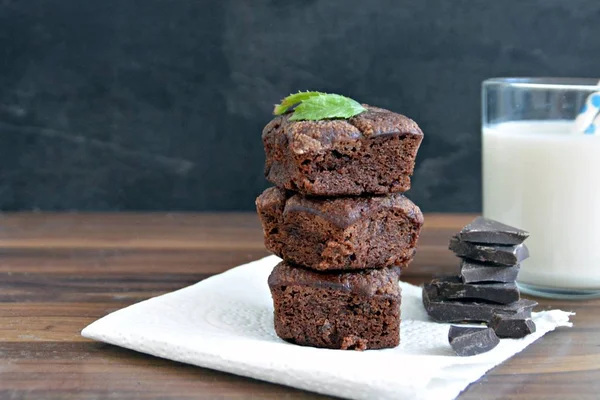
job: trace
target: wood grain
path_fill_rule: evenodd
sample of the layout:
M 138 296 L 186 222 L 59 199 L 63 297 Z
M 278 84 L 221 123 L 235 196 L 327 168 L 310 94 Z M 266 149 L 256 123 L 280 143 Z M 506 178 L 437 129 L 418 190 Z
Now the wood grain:
M 133 303 L 189 285 L 235 266 L 265 256 L 258 219 L 251 214 L 34 214 L 0 215 L 0 399 L 264 399 L 303 399 L 324 397 L 294 389 L 168 361 L 84 339 L 79 334 L 80 330 L 95 319 Z M 575 311 L 575 327 L 550 333 L 518 355 L 493 370 L 463 393 L 460 399 L 598 399 L 600 385 L 600 301 L 573 302 L 540 300 L 541 308 L 558 308 Z M 426 219 L 417 257 L 403 279 L 418 285 L 434 274 L 456 272 L 457 261 L 446 248 L 448 237 L 473 217 L 469 215 L 430 215 Z

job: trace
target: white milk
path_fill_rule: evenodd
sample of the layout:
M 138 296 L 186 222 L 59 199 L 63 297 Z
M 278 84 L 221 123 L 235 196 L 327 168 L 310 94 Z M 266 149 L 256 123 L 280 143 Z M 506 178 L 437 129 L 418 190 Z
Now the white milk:
M 523 283 L 550 288 L 577 289 L 600 289 L 600 135 L 570 135 L 572 121 L 524 121 L 504 123 L 483 130 L 483 158 L 484 216 L 530 231 L 531 235 L 526 242 L 532 256 L 523 263 L 518 280 Z

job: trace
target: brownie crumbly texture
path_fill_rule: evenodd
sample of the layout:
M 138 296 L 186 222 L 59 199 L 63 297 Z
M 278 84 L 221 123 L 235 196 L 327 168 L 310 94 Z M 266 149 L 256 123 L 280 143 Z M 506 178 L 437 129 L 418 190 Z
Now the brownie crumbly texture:
M 330 196 L 372 194 L 386 194 L 410 190 L 410 177 L 413 173 L 416 154 L 423 138 L 423 133 L 415 122 L 405 116 L 383 109 L 365 105 L 367 111 L 346 120 L 290 121 L 291 113 L 276 117 L 264 128 L 262 137 L 266 155 L 265 174 L 268 180 L 277 186 L 307 195 Z
M 401 297 L 399 285 L 400 268 L 396 267 L 341 273 L 318 272 L 298 267 L 282 262 L 275 267 L 268 280 L 274 303 L 275 315 L 274 322 L 276 334 L 285 340 L 296 344 L 323 348 L 364 350 L 396 347 L 400 340 L 400 307 Z
M 385 196 L 325 198 L 306 197 L 273 187 L 265 190 L 256 202 L 258 212 L 262 222 L 267 249 L 285 260 L 295 264 L 318 270 L 350 270 L 370 268 L 378 268 L 395 265 L 405 266 L 412 260 L 423 221 L 423 216 L 419 208 L 401 194 L 397 193 Z

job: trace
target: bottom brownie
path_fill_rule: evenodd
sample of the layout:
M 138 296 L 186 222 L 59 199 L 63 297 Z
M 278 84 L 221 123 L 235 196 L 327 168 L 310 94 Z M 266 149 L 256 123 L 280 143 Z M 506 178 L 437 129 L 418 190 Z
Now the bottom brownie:
M 400 307 L 401 297 L 399 285 L 400 268 L 396 267 L 340 273 L 318 272 L 290 265 L 284 262 L 275 267 L 268 280 L 274 303 L 274 324 L 277 335 L 287 341 L 301 345 L 327 348 L 360 350 L 388 348 L 398 346 L 400 339 Z

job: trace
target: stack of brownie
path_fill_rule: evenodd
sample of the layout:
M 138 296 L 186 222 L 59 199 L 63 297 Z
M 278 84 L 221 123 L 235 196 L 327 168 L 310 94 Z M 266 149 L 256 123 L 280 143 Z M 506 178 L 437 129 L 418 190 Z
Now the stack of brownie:
M 460 259 L 460 275 L 436 278 L 424 287 L 423 299 L 426 310 L 433 319 L 443 322 L 485 322 L 493 329 L 498 337 L 522 337 L 535 331 L 535 326 L 531 318 L 531 310 L 537 303 L 533 301 L 520 298 L 520 293 L 516 281 L 521 262 L 530 255 L 524 241 L 530 235 L 525 231 L 512 227 L 490 219 L 479 217 L 451 238 L 449 247 Z
M 274 269 L 268 280 L 274 303 L 276 332 L 282 339 L 296 344 L 327 348 L 363 350 L 398 346 L 400 338 L 400 290 L 398 282 L 401 270 L 412 260 L 423 219 L 420 209 L 401 194 L 409 189 L 415 159 L 423 134 L 415 122 L 404 116 L 379 108 L 365 106 L 367 111 L 349 119 L 310 121 L 292 121 L 289 114 L 276 117 L 265 127 L 262 137 L 266 155 L 266 178 L 277 186 L 265 190 L 256 200 L 257 209 L 263 226 L 266 248 L 283 259 Z

